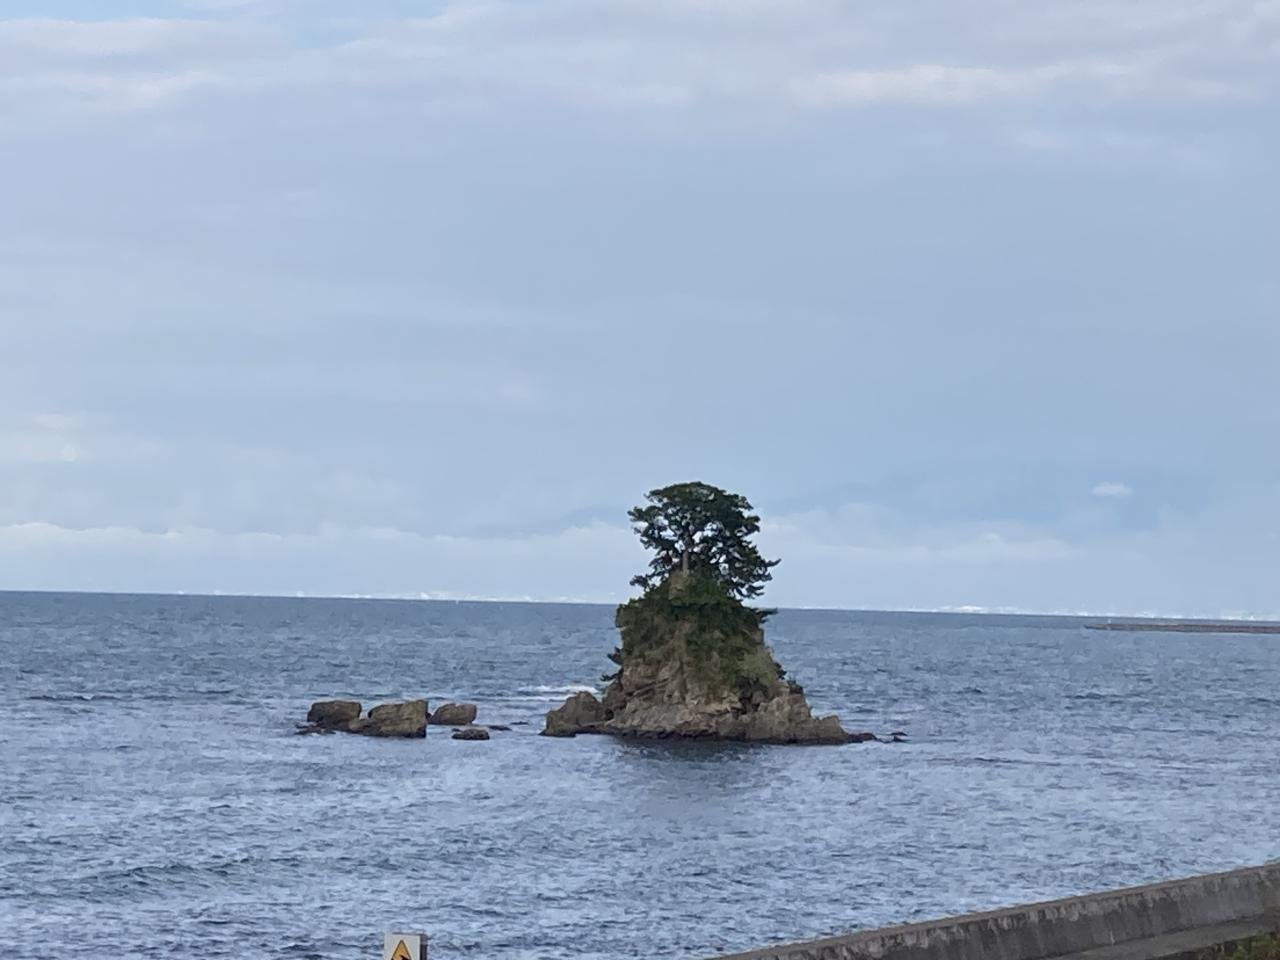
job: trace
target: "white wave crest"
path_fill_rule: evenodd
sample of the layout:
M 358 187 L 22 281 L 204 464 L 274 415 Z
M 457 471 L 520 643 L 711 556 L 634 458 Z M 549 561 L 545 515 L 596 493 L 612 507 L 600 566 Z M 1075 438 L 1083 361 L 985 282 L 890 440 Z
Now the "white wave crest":
M 531 687 L 522 688 L 521 693 L 532 695 L 556 694 L 562 696 L 566 696 L 581 692 L 587 692 L 597 695 L 601 692 L 594 685 L 582 684 L 568 684 L 566 685 L 539 685 Z

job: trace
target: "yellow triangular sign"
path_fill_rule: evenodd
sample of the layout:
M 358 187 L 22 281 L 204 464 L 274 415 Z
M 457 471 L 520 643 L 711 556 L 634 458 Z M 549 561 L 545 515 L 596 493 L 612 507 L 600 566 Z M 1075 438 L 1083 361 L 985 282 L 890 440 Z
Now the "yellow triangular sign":
M 406 945 L 405 941 L 401 938 L 391 955 L 390 960 L 415 960 Z

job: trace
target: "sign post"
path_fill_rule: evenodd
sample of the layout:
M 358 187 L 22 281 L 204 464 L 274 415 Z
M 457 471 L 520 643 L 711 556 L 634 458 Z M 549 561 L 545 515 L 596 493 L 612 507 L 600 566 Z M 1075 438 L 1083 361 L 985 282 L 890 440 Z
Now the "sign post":
M 427 938 L 424 934 L 386 933 L 383 940 L 382 960 L 427 960 Z

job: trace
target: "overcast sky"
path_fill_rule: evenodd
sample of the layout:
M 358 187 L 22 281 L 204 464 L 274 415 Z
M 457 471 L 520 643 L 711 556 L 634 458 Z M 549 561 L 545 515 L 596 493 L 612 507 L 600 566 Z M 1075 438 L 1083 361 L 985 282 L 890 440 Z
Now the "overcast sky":
M 766 600 L 781 605 L 1280 615 L 1280 3 L 1275 0 L 920 0 L 532 0 L 434 3 L 411 0 L 4 0 L 0 43 L 0 588 L 619 599 L 644 561 L 624 512 L 654 485 L 697 478 L 747 494 L 764 516 L 763 550 L 784 559 Z

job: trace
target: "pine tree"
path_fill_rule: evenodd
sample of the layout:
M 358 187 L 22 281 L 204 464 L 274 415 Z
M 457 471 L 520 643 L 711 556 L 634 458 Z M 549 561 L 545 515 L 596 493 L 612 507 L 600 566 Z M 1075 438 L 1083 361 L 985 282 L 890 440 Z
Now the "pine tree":
M 656 489 L 646 494 L 647 505 L 633 508 L 627 513 L 642 543 L 655 554 L 649 565 L 649 571 L 632 578 L 631 584 L 648 590 L 679 571 L 715 580 L 730 595 L 740 600 L 758 597 L 772 576 L 770 569 L 780 561 L 763 559 L 750 538 L 760 531 L 759 518 L 746 498 L 701 482 L 689 482 Z

